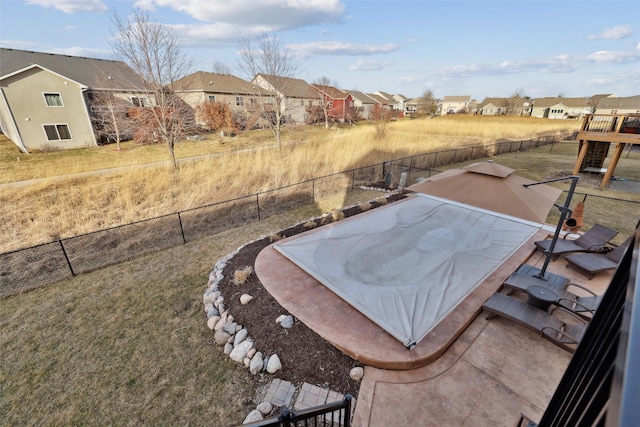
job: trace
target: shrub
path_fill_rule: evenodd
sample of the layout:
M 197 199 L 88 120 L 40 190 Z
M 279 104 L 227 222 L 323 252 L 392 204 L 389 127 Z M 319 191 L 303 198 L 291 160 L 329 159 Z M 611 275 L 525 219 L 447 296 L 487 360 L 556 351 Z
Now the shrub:
M 234 272 L 234 283 L 238 285 L 241 285 L 245 283 L 248 278 L 253 272 L 253 268 L 250 266 L 246 266 L 240 269 L 239 269 Z

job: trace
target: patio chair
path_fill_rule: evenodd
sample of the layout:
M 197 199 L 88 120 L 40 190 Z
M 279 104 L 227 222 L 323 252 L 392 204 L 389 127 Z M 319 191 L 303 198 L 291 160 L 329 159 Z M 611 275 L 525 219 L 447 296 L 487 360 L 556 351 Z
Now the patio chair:
M 574 240 L 559 239 L 557 240 L 552 253 L 552 259 L 556 259 L 563 254 L 574 252 L 593 252 L 603 247 L 613 238 L 618 234 L 618 231 L 599 224 L 595 224 L 581 236 Z M 544 252 L 549 250 L 552 240 L 549 239 L 545 240 L 533 242 L 539 251 Z
M 571 283 L 570 280 L 562 276 L 547 272 L 545 276 L 546 280 L 539 279 L 534 276 L 540 272 L 538 268 L 528 264 L 522 264 L 518 270 L 510 275 L 503 284 L 503 288 L 510 294 L 516 291 L 527 293 L 529 287 L 534 285 L 547 287 L 555 292 L 559 296 L 558 304 L 582 317 L 591 317 L 599 305 L 603 295 L 598 295 L 589 289 L 576 283 Z M 588 296 L 579 296 L 569 290 L 571 286 L 582 290 Z
M 495 316 L 503 317 L 528 328 L 538 333 L 545 338 L 564 349 L 570 352 L 574 352 L 575 348 L 582 338 L 586 329 L 587 321 L 569 311 L 565 311 L 568 317 L 576 320 L 575 324 L 568 324 L 556 315 L 556 311 L 564 309 L 557 307 L 550 313 L 535 307 L 525 302 L 501 293 L 494 293 L 483 305 L 483 309 L 489 312 L 488 318 Z
M 631 241 L 631 237 L 629 237 L 620 245 L 615 248 L 611 251 L 606 253 L 584 253 L 565 256 L 565 258 L 568 263 L 566 267 L 570 267 L 592 279 L 597 273 L 615 269 L 622 259 L 625 252 Z

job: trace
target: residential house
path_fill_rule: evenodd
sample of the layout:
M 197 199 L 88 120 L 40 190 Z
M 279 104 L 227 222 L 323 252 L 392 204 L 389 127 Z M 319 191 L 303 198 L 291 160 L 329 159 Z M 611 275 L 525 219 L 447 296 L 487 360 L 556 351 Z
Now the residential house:
M 345 92 L 347 92 L 351 95 L 354 103 L 354 108 L 356 109 L 356 113 L 364 120 L 368 120 L 372 119 L 372 115 L 374 107 L 374 105 L 378 102 L 372 98 L 368 95 L 362 92 L 354 90 L 349 90 Z
M 414 117 L 418 112 L 419 107 L 422 102 L 422 98 L 419 97 L 417 98 L 408 99 L 405 103 L 404 114 L 405 116 Z
M 2 48 L 0 52 L 0 130 L 25 153 L 34 150 L 79 148 L 97 145 L 101 141 L 92 123 L 98 101 L 98 94 L 105 94 L 133 107 L 150 105 L 151 101 L 144 96 L 142 79 L 123 62 Z
M 640 114 L 640 95 L 634 95 L 636 96 L 624 97 L 609 97 L 601 99 L 598 103 L 595 113 L 600 114 Z
M 587 98 L 570 98 L 548 97 L 544 98 L 538 98 L 533 100 L 532 117 L 555 119 L 577 119 L 581 118 L 586 114 L 590 114 L 592 110 Z
M 232 111 L 253 111 L 252 104 L 256 104 L 256 97 L 265 90 L 258 87 L 240 78 L 230 74 L 221 74 L 198 71 L 175 82 L 173 86 L 175 91 L 191 106 L 194 108 L 205 102 L 218 102 L 227 104 Z
M 320 102 L 321 98 L 317 90 L 305 81 L 300 79 L 263 74 L 259 74 L 250 82 L 276 94 L 281 100 L 281 111 L 287 122 L 302 124 L 306 122 L 309 114 L 306 108 L 316 105 Z
M 477 114 L 484 115 L 507 115 L 530 116 L 533 108 L 532 100 L 517 97 L 519 98 L 487 98 L 477 105 L 476 110 Z
M 331 86 L 315 84 L 311 85 L 322 95 L 322 101 L 326 107 L 327 119 L 342 122 L 354 120 L 354 101 L 352 96 L 346 92 Z
M 205 102 L 218 102 L 227 104 L 234 114 L 244 114 L 247 119 L 252 115 L 260 113 L 259 103 L 273 104 L 273 100 L 269 97 L 273 94 L 264 89 L 231 74 L 223 74 L 198 71 L 174 82 L 173 87 L 177 94 L 194 109 Z
M 508 108 L 508 100 L 505 98 L 486 98 L 478 105 L 477 110 L 480 115 L 490 116 L 497 115 L 503 115 L 507 114 Z
M 399 117 L 403 117 L 405 109 L 405 105 L 408 99 L 408 98 L 403 95 L 399 94 L 395 94 L 393 95 L 382 91 L 378 91 L 374 93 L 392 103 L 394 109 L 397 113 Z
M 441 115 L 461 113 L 469 113 L 469 110 L 471 102 L 471 96 L 445 96 L 442 102 Z
M 386 112 L 385 116 L 388 115 L 395 115 L 395 108 L 396 104 L 395 100 L 389 100 L 384 97 L 379 95 L 376 93 L 368 93 L 367 96 L 371 98 L 375 101 L 372 112 L 373 113 L 371 119 L 375 120 L 380 118 L 376 116 L 376 109 L 378 109 L 382 112 Z

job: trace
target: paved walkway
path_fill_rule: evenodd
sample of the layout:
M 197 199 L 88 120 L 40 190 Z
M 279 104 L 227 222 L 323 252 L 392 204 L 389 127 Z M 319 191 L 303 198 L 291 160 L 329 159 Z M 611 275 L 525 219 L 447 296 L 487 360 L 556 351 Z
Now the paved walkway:
M 298 390 L 291 382 L 276 378 L 270 384 L 264 396 L 261 400 L 269 402 L 276 407 L 291 407 L 294 411 L 298 411 L 318 406 L 344 400 L 343 394 L 304 382 Z M 352 416 L 356 403 L 355 397 L 352 401 Z M 339 415 L 335 414 L 337 421 Z

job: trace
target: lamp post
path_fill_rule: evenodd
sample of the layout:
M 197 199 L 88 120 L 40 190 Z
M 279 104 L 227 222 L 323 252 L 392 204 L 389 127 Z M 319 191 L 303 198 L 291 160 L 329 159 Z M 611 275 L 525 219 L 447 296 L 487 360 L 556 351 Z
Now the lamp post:
M 572 176 L 565 177 L 542 181 L 529 184 L 522 184 L 526 188 L 536 185 L 562 181 L 571 179 L 572 180 L 564 205 L 560 206 L 554 203 L 554 205 L 560 210 L 560 218 L 553 237 L 549 247 L 545 252 L 545 260 L 542 268 L 538 274 L 533 277 L 543 280 L 547 280 L 545 274 L 562 227 L 566 219 L 572 212 L 569 206 L 579 178 L 579 176 L 572 175 Z

